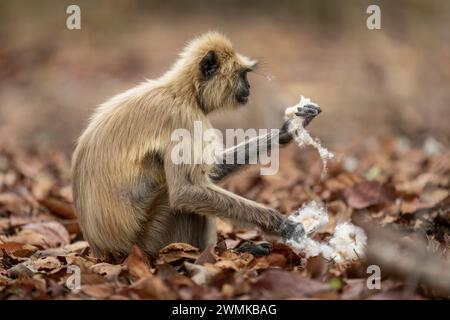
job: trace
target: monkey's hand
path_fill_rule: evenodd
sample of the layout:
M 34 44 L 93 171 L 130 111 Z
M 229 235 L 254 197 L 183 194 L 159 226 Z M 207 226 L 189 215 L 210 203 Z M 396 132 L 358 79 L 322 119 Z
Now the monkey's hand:
M 321 113 L 321 110 L 319 106 L 314 104 L 307 104 L 305 105 L 297 108 L 297 112 L 295 112 L 295 115 L 304 119 L 303 123 L 303 127 L 306 127 L 311 121 L 313 119 L 320 113 Z
M 280 236 L 286 240 L 291 240 L 299 243 L 303 242 L 306 238 L 306 233 L 304 228 L 302 224 L 288 219 L 285 219 L 281 225 L 280 226 Z
M 301 106 L 295 106 L 295 109 L 291 111 L 292 116 L 288 118 L 284 123 L 280 130 L 279 140 L 280 144 L 285 144 L 291 141 L 293 137 L 292 133 L 290 130 L 293 121 L 297 121 L 295 120 L 294 115 L 303 119 L 302 126 L 306 127 L 321 111 L 320 107 L 314 104 L 308 104 Z
M 247 241 L 239 247 L 236 251 L 241 253 L 244 252 L 248 252 L 254 255 L 255 256 L 265 256 L 269 255 L 272 249 L 272 247 L 270 243 L 266 241 L 255 242 Z

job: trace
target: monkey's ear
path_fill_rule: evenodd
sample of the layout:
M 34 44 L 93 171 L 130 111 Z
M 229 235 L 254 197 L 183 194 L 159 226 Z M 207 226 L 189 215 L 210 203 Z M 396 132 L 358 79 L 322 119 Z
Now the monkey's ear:
M 200 70 L 202 74 L 207 80 L 211 78 L 219 67 L 219 62 L 218 58 L 216 54 L 213 50 L 211 50 L 203 57 L 200 63 Z

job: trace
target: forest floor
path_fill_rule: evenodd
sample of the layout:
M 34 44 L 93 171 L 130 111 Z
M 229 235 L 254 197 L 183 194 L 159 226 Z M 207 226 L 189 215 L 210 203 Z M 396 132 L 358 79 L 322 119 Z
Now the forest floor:
M 337 265 L 320 257 L 306 258 L 275 238 L 263 238 L 272 241 L 273 249 L 268 256 L 256 256 L 236 251 L 244 242 L 263 240 L 262 234 L 256 229 L 234 227 L 225 221 L 218 221 L 219 240 L 216 246 L 202 252 L 187 244 L 173 244 L 163 249 L 155 263 L 150 263 L 141 249 L 135 246 L 121 264 L 111 264 L 97 259 L 91 255 L 89 245 L 84 241 L 73 209 L 70 182 L 70 159 L 62 153 L 25 152 L 9 148 L 0 150 L 0 299 L 269 299 L 420 299 L 446 296 L 439 293 L 418 275 L 399 272 L 387 273 L 382 265 L 381 289 L 371 290 L 367 288 L 367 265 L 378 261 L 365 259 L 344 265 Z M 258 167 L 250 168 L 224 182 L 222 186 L 231 191 L 270 206 L 288 214 L 310 199 L 326 202 L 330 220 L 329 225 L 316 237 L 326 239 L 336 223 L 351 220 L 363 227 L 375 226 L 400 232 L 402 240 L 423 244 L 426 252 L 445 261 L 450 259 L 450 191 L 450 154 L 431 141 L 420 148 L 411 147 L 405 140 L 375 140 L 364 146 L 349 146 L 344 150 L 337 150 L 338 160 L 330 163 L 328 175 L 324 180 L 320 179 L 321 163 L 315 151 L 291 146 L 281 151 L 280 171 L 274 176 L 260 176 Z M 82 286 L 73 288 L 79 273 Z M 372 239 L 369 231 L 369 246 Z

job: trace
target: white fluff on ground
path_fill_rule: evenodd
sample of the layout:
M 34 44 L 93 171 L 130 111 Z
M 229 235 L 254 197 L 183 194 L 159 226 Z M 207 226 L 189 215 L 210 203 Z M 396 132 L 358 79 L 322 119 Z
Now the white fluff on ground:
M 314 201 L 311 201 L 304 205 L 288 218 L 293 221 L 303 224 L 307 235 L 302 241 L 298 242 L 294 240 L 287 240 L 286 243 L 296 250 L 304 252 L 307 258 L 321 255 L 328 260 L 332 260 L 338 264 L 350 261 L 354 261 L 364 257 L 364 252 L 367 242 L 367 237 L 364 231 L 360 227 L 356 226 L 349 222 L 345 222 L 337 225 L 331 238 L 328 242 L 322 242 L 311 239 L 310 236 L 328 224 L 328 215 L 324 206 Z
M 336 254 L 335 261 L 338 263 L 351 260 L 356 260 L 362 258 L 364 255 L 364 250 L 366 246 L 367 242 L 367 237 L 363 229 L 350 223 L 351 222 L 345 222 L 337 225 L 334 231 L 333 237 L 330 239 L 329 244 L 334 250 Z
M 315 201 L 311 201 L 306 203 L 293 214 L 289 216 L 289 219 L 295 222 L 301 222 L 304 228 L 307 235 L 311 235 L 327 225 L 329 221 L 327 212 L 324 206 L 320 204 Z

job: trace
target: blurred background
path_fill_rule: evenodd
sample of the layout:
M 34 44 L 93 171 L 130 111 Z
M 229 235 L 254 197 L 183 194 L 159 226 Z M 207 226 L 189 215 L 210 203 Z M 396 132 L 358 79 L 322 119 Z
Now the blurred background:
M 236 112 L 212 116 L 218 128 L 251 127 L 258 128 L 277 127 L 281 124 L 284 107 L 295 104 L 303 94 L 321 105 L 324 111 L 311 125 L 311 131 L 322 139 L 326 145 L 336 147 L 387 136 L 402 138 L 413 144 L 421 145 L 429 138 L 447 147 L 450 136 L 449 116 L 450 98 L 450 1 L 338 1 L 255 1 L 173 1 L 147 1 L 124 0 L 120 1 L 0 1 L 0 145 L 9 144 L 27 148 L 58 149 L 70 154 L 94 107 L 112 96 L 149 78 L 159 77 L 170 67 L 187 41 L 209 30 L 219 30 L 231 38 L 237 51 L 260 60 L 262 64 L 257 73 L 251 75 L 252 93 L 250 106 Z M 66 9 L 72 3 L 81 7 L 81 30 L 67 30 L 66 25 Z M 372 3 L 381 7 L 381 30 L 369 30 L 366 26 L 367 8 Z

